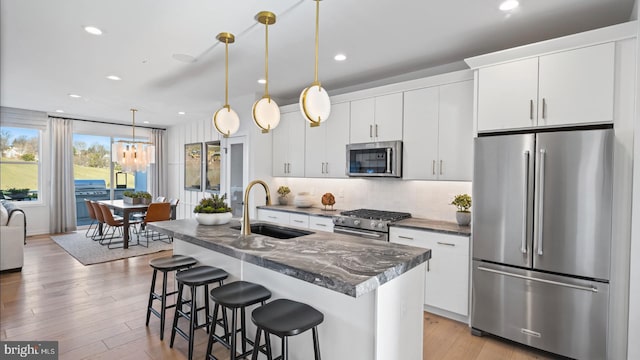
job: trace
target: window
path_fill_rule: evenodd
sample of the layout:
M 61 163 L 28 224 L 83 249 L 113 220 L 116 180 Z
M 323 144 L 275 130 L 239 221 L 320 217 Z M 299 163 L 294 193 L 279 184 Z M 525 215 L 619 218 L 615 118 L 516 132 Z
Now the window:
M 40 167 L 40 145 L 41 131 L 37 129 L 13 127 L 0 127 L 0 149 L 1 153 L 0 164 L 0 188 L 2 197 L 6 199 L 17 201 L 32 201 L 38 199 L 40 187 L 39 179 Z

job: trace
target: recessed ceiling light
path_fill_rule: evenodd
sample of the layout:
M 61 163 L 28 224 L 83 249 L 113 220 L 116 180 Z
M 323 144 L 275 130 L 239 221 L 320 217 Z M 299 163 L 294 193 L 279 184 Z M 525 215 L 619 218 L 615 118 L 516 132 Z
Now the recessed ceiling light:
M 505 0 L 500 4 L 499 9 L 502 11 L 509 11 L 514 9 L 518 7 L 519 6 L 519 2 L 516 0 Z
M 110 75 L 106 77 L 107 79 L 116 81 L 121 80 L 121 78 L 115 75 Z
M 338 54 L 334 56 L 334 60 L 339 61 L 343 61 L 347 59 L 346 55 L 342 54 Z
M 259 79 L 257 82 L 260 84 L 265 84 L 266 82 L 266 80 L 264 79 Z
M 64 113 L 64 111 L 60 109 L 54 111 L 57 113 Z
M 173 54 L 172 57 L 174 60 L 186 63 L 192 63 L 196 61 L 196 59 L 195 57 L 188 54 L 176 53 L 177 54 Z
M 77 94 L 68 94 L 69 97 L 76 98 L 81 98 L 81 96 Z
M 149 124 L 149 121 L 143 121 L 144 124 Z
M 90 26 L 85 26 L 84 29 L 87 33 L 94 35 L 102 35 L 102 30 L 96 27 Z
M 181 111 L 177 113 L 179 114 L 177 115 L 183 115 L 187 114 L 183 111 Z

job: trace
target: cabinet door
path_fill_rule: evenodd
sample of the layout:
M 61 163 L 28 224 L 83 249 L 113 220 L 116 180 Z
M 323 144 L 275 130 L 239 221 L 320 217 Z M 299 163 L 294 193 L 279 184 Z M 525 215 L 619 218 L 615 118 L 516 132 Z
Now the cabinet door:
M 404 92 L 404 112 L 403 169 L 403 179 L 410 179 L 433 180 L 437 179 L 438 147 L 438 125 L 439 103 L 439 87 L 433 87 Z
M 538 58 L 532 58 L 488 67 L 479 69 L 478 76 L 478 132 L 505 129 L 535 127 L 537 116 L 538 66 Z
M 325 172 L 326 152 L 325 150 L 328 145 L 326 136 L 329 125 L 333 122 L 335 109 L 332 109 L 331 117 L 324 122 L 320 126 L 314 127 L 305 126 L 305 130 L 305 177 L 325 177 Z
M 454 235 L 434 233 L 428 232 L 425 238 L 431 244 L 432 258 L 428 264 L 425 283 L 425 304 L 463 315 L 468 316 L 469 282 L 469 255 L 468 248 L 469 238 Z
M 309 217 L 308 215 L 298 214 L 293 214 L 293 213 L 289 215 L 289 224 L 295 226 L 303 228 L 308 228 L 309 226 Z
M 356 100 L 351 102 L 350 127 L 350 143 L 359 143 L 370 142 L 374 140 L 373 130 L 374 131 L 375 98 L 368 98 L 366 99 Z
M 309 216 L 309 228 L 313 230 L 324 231 L 329 232 L 333 232 L 333 229 L 334 225 L 332 219 L 333 218 L 321 216 Z
M 300 112 L 293 112 L 294 115 L 289 124 L 288 163 L 288 176 L 297 177 L 304 177 L 305 145 L 305 126 L 309 126 L 307 121 L 305 120 Z
M 472 80 L 440 86 L 438 148 L 439 160 L 437 166 L 439 180 L 456 180 L 471 181 L 473 165 L 473 84 Z
M 324 123 L 320 126 L 325 126 L 326 132 L 326 137 L 324 141 L 325 147 L 325 157 L 324 176 L 334 178 L 346 178 L 346 146 L 349 142 L 349 127 L 350 105 L 349 101 L 344 103 L 336 104 L 332 105 L 331 117 Z
M 265 221 L 279 224 L 284 225 L 288 225 L 290 220 L 289 213 L 280 211 L 276 211 L 263 209 L 257 209 L 257 216 L 260 221 Z
M 383 96 L 379 96 L 375 98 L 375 122 L 373 130 L 375 141 L 389 141 L 402 140 L 403 120 L 403 93 L 395 93 Z
M 281 120 L 278 127 L 277 127 L 271 131 L 272 137 L 272 172 L 273 176 L 280 177 L 288 175 L 287 165 L 288 161 L 289 141 L 289 124 L 296 120 L 296 112 L 286 113 L 281 114 Z
M 613 122 L 614 88 L 615 47 L 614 42 L 598 45 L 540 57 L 539 82 L 539 107 L 538 125 L 554 125 L 575 124 L 599 122 Z

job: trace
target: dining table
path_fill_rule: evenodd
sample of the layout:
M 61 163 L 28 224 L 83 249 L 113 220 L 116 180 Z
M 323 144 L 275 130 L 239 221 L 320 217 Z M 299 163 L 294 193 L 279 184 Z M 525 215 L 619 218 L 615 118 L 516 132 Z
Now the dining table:
M 149 204 L 134 204 L 126 203 L 121 199 L 119 200 L 101 200 L 97 202 L 100 203 L 108 207 L 109 208 L 122 213 L 123 221 L 123 248 L 128 250 L 129 244 L 129 238 L 130 216 L 132 213 L 141 212 L 143 213 L 147 211 Z M 171 218 L 173 220 L 175 220 L 175 209 L 176 205 L 172 205 Z M 99 224 L 99 232 L 102 236 L 102 224 Z

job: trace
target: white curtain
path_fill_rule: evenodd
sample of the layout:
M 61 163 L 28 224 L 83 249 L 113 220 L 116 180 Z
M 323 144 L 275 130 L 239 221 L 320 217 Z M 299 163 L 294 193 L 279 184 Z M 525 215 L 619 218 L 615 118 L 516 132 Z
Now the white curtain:
M 71 120 L 56 118 L 51 118 L 51 181 L 50 222 L 50 233 L 57 233 L 68 232 L 77 230 L 76 217 L 76 205 L 73 166 L 73 126 Z
M 167 197 L 167 165 L 165 141 L 165 130 L 159 129 L 152 129 L 152 142 L 155 147 L 155 163 L 150 165 L 150 178 L 149 182 L 150 192 L 154 199 L 159 196 Z

